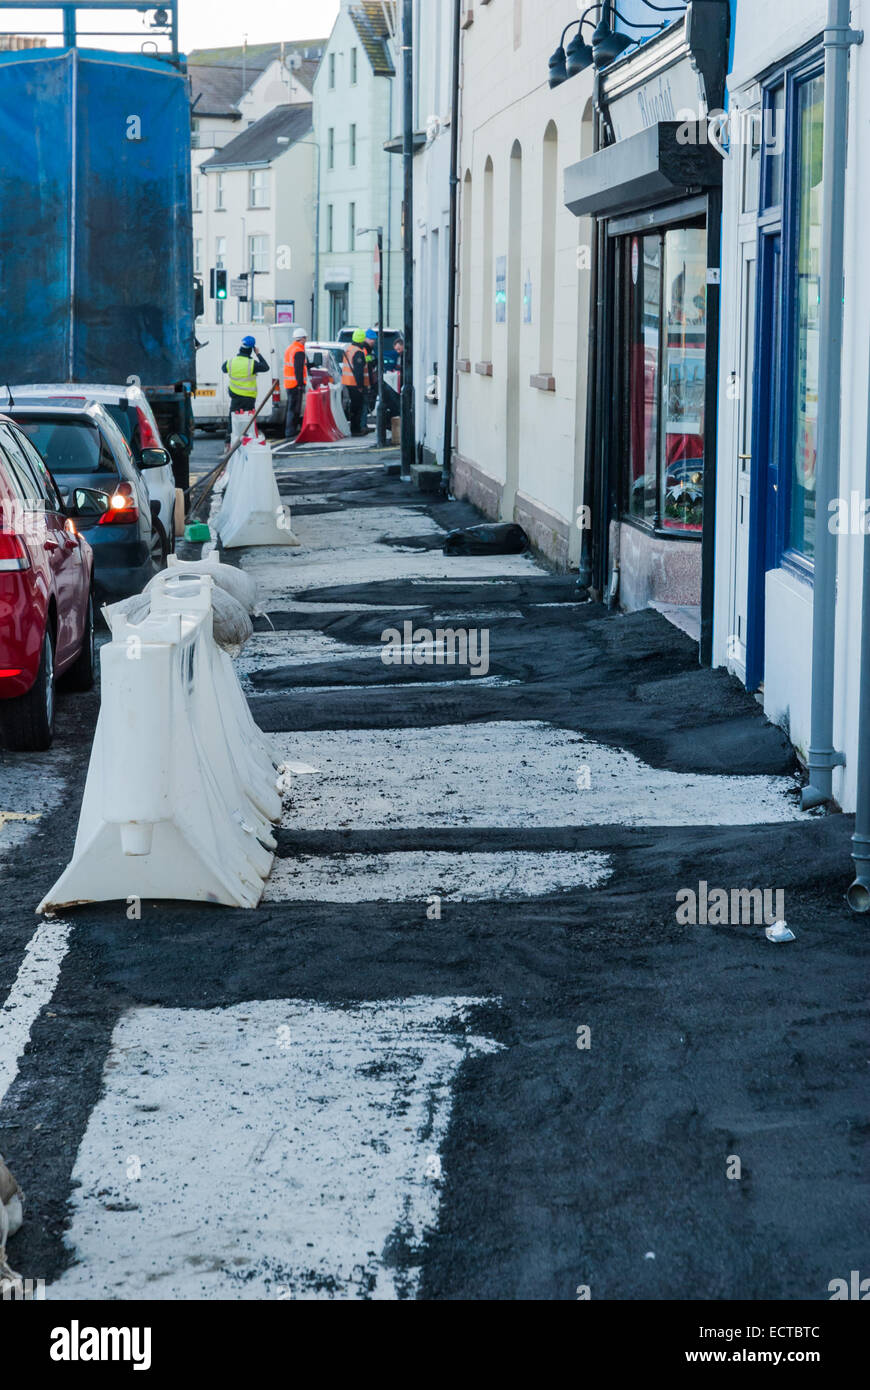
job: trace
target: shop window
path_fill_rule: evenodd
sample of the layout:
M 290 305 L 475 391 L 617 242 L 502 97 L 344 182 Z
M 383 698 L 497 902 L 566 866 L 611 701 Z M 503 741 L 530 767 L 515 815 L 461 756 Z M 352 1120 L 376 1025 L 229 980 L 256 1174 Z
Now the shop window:
M 699 534 L 703 527 L 706 349 L 706 232 L 704 226 L 686 226 L 623 238 L 622 271 L 625 286 L 627 406 L 626 430 L 627 486 L 624 506 L 629 516 L 665 534 Z
M 770 129 L 777 138 L 765 138 L 762 151 L 764 208 L 759 220 L 759 268 L 757 321 L 767 338 L 757 353 L 757 492 L 766 520 L 759 524 L 758 541 L 766 570 L 785 564 L 810 579 L 815 550 L 816 472 L 820 331 L 820 283 L 823 161 L 824 76 L 818 54 L 801 60 L 775 79 L 765 95 L 765 110 L 774 113 L 776 123 Z
M 764 112 L 763 136 L 766 155 L 765 196 L 765 208 L 781 206 L 783 196 L 785 157 L 785 84 L 781 83 L 767 93 Z
M 628 508 L 631 515 L 654 525 L 658 487 L 659 414 L 658 406 L 660 393 L 659 354 L 661 323 L 661 237 L 657 235 L 631 238 L 629 290 L 630 337 L 629 342 L 629 445 L 630 481 Z
M 796 225 L 795 304 L 792 425 L 791 435 L 792 471 L 788 503 L 787 546 L 810 560 L 814 554 L 815 490 L 819 373 L 820 281 L 822 194 L 824 78 L 821 74 L 800 86 L 797 95 L 797 121 L 796 184 L 798 205 Z
M 702 530 L 703 518 L 704 417 L 706 336 L 706 231 L 701 228 L 680 228 L 667 231 L 664 237 L 664 360 L 662 373 L 664 456 L 660 474 L 660 514 L 664 529 Z

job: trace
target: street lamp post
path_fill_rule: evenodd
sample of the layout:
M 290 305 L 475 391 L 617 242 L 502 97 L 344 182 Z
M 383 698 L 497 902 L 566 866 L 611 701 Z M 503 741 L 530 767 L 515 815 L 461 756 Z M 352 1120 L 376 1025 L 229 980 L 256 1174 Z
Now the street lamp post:
M 356 229 L 356 237 L 374 232 L 377 237 L 378 259 L 378 330 L 377 353 L 378 391 L 376 413 L 377 437 L 378 447 L 383 448 L 386 444 L 386 435 L 383 393 L 383 355 L 384 325 L 383 226 Z

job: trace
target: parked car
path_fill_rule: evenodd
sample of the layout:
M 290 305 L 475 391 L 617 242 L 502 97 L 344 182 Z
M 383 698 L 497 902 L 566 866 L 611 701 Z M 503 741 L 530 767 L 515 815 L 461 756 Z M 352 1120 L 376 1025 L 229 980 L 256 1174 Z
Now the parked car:
M 86 404 L 35 404 L 22 400 L 6 410 L 39 451 L 80 531 L 94 550 L 95 588 L 98 600 L 111 602 L 141 591 L 155 572 L 165 564 L 165 551 L 160 533 L 152 524 L 159 505 L 151 502 L 145 483 L 123 434 L 102 405 L 94 401 Z
M 84 406 L 91 400 L 100 403 L 121 430 L 145 479 L 150 499 L 158 503 L 160 511 L 154 525 L 168 555 L 175 548 L 175 482 L 170 451 L 162 441 L 158 424 L 149 401 L 141 387 L 133 385 L 70 384 L 35 384 L 10 388 L 14 402 L 74 405 Z M 170 447 L 183 448 L 183 441 L 172 436 L 169 441 Z
M 383 354 L 385 372 L 396 370 L 398 363 L 398 355 L 395 350 L 394 346 L 396 339 L 402 337 L 401 330 L 387 328 L 383 330 L 384 341 Z M 343 353 L 345 344 L 352 341 L 356 326 L 347 326 L 339 331 L 339 341 Z
M 67 515 L 58 488 L 26 434 L 5 415 L 0 415 L 0 736 L 7 749 L 38 750 L 50 747 L 54 729 L 56 679 L 62 676 L 73 689 L 88 690 L 95 678 L 93 554 L 90 544 Z
M 342 377 L 342 363 L 345 347 L 344 343 L 330 342 L 306 342 L 306 355 L 310 378 L 313 384 L 318 386 L 340 382 Z

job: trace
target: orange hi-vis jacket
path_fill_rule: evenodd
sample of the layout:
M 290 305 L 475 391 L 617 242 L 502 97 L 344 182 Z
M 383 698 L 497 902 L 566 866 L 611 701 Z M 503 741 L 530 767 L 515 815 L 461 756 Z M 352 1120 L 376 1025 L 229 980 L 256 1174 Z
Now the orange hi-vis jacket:
M 354 358 L 361 352 L 365 357 L 364 345 L 351 343 L 346 348 L 342 361 L 342 385 L 356 389 L 358 383 L 353 367 Z M 364 386 L 368 384 L 368 370 L 365 366 L 363 381 Z
M 284 355 L 284 383 L 286 390 L 294 389 L 298 386 L 304 386 L 307 379 L 307 362 L 304 345 L 297 341 L 293 341 L 287 348 Z M 302 379 L 297 381 L 296 358 L 301 353 L 303 360 L 301 375 Z

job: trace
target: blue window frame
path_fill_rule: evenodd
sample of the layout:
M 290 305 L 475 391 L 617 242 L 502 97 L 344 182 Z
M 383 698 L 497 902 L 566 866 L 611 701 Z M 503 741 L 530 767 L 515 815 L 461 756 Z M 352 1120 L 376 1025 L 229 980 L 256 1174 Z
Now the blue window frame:
M 811 584 L 813 575 L 816 383 L 818 358 L 818 259 L 820 250 L 822 116 L 824 59 L 820 47 L 800 54 L 764 81 L 762 155 L 756 316 L 752 496 L 749 628 L 747 646 L 747 687 L 756 689 L 763 677 L 765 575 L 770 569 L 787 568 Z

